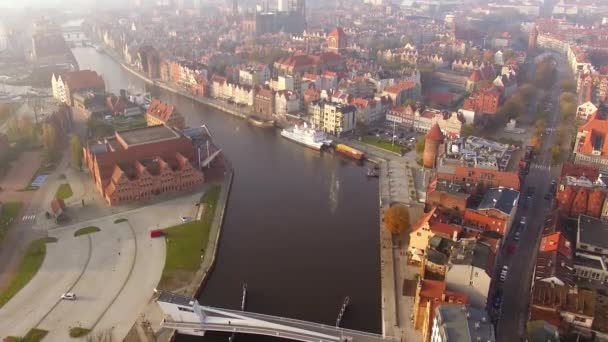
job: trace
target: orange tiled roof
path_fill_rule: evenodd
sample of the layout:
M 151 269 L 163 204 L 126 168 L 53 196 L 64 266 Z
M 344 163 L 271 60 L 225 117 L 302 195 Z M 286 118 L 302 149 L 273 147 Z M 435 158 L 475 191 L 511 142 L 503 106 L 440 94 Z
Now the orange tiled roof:
M 475 69 L 471 74 L 469 78 L 470 81 L 477 82 L 481 80 L 481 74 L 478 69 Z
M 590 154 L 594 149 L 593 143 L 596 138 L 603 138 L 603 146 L 599 147 L 601 148 L 602 155 L 608 154 L 608 120 L 603 119 L 599 118 L 598 113 L 596 115 L 592 116 L 591 119 L 581 126 L 578 131 L 580 132 L 587 131 L 583 145 L 579 148 L 579 152 Z
M 542 237 L 539 249 L 539 251 L 544 252 L 551 252 L 556 251 L 565 256 L 569 258 L 572 257 L 572 243 L 566 239 L 564 235 L 560 232 L 554 232 L 556 233 L 549 234 Z
M 388 87 L 384 88 L 385 92 L 392 93 L 397 93 L 403 90 L 414 88 L 416 85 L 416 83 L 412 81 L 403 81 Z
M 173 106 L 163 102 L 158 99 L 153 99 L 150 105 L 146 114 L 153 116 L 159 119 L 164 122 L 167 122 L 174 113 L 175 110 Z
M 101 87 L 105 88 L 105 84 L 102 78 L 95 71 L 89 70 L 82 70 L 78 71 L 70 72 L 64 74 L 63 78 L 64 84 L 66 84 L 69 88 L 72 93 L 79 90 L 91 88 Z

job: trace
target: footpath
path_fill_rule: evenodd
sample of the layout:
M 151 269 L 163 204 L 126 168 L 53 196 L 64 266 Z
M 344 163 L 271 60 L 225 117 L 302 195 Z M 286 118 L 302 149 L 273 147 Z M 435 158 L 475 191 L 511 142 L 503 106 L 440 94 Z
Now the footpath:
M 201 205 L 198 210 L 196 217 L 200 221 L 205 210 L 214 210 L 214 217 L 210 228 L 209 239 L 200 267 L 197 271 L 188 285 L 180 289 L 177 289 L 172 292 L 195 298 L 198 297 L 213 270 L 218 250 L 225 213 L 232 185 L 234 174 L 233 170 L 227 166 L 227 169 L 217 202 L 215 208 L 205 208 Z M 152 298 L 133 326 L 125 341 L 143 341 L 147 342 L 158 341 L 171 341 L 175 334 L 175 330 L 162 328 L 161 323 L 164 317 L 154 298 Z
M 424 207 L 418 201 L 413 168 L 417 167 L 416 161 L 410 158 L 401 156 L 396 153 L 385 150 L 353 140 L 347 140 L 342 142 L 363 151 L 367 155 L 369 160 L 377 164 L 380 168 L 379 183 L 379 197 L 380 217 L 379 221 L 381 276 L 381 300 L 382 334 L 386 336 L 392 336 L 402 341 L 422 341 L 421 332 L 415 330 L 412 323 L 414 304 L 414 297 L 408 293 L 404 293 L 404 282 L 415 280 L 418 268 L 407 264 L 408 235 L 394 236 L 384 227 L 383 216 L 384 212 L 394 203 L 400 203 L 407 206 L 410 214 L 410 223 L 416 222 L 423 213 Z

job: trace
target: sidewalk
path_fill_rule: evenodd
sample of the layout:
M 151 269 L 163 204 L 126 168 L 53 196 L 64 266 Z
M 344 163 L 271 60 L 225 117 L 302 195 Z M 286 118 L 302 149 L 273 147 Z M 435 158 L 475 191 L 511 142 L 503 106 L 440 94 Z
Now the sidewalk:
M 415 222 L 422 215 L 424 207 L 418 201 L 416 185 L 412 168 L 418 166 L 414 160 L 402 157 L 387 151 L 355 141 L 345 142 L 364 151 L 372 159 L 377 160 L 380 167 L 379 187 L 380 207 L 380 225 L 381 295 L 382 327 L 384 336 L 393 336 L 403 341 L 421 341 L 422 337 L 420 332 L 414 329 L 411 319 L 413 313 L 414 297 L 403 296 L 403 285 L 405 279 L 415 279 L 418 269 L 407 264 L 406 252 L 408 247 L 406 237 L 394 237 L 385 227 L 382 219 L 383 212 L 396 202 L 404 204 L 408 207 L 410 215 L 410 223 Z
M 233 171 L 227 171 L 226 176 L 222 185 L 215 209 L 213 221 L 210 231 L 210 239 L 206 248 L 201 266 L 192 279 L 189 285 L 173 292 L 196 298 L 200 293 L 208 277 L 212 271 L 214 266 L 221 234 L 221 229 L 223 225 L 224 216 L 230 193 L 234 174 Z M 130 341 L 170 341 L 176 331 L 160 327 L 164 317 L 162 312 L 156 302 L 156 298 L 151 298 L 148 304 L 134 324 L 129 334 L 131 337 Z M 202 215 L 203 206 L 200 206 L 196 216 L 198 220 Z

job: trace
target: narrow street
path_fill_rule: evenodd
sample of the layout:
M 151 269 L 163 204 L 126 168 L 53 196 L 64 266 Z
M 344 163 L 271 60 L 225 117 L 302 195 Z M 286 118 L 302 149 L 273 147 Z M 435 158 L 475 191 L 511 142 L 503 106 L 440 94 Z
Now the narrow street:
M 518 214 L 515 222 L 519 222 L 524 215 L 527 219 L 527 228 L 521 229 L 519 242 L 513 239 L 516 229 L 511 229 L 503 245 L 502 254 L 497 264 L 495 276 L 498 280 L 498 274 L 504 265 L 509 266 L 508 275 L 505 282 L 497 285 L 498 291 L 502 292 L 502 305 L 500 311 L 500 318 L 497 328 L 497 341 L 509 342 L 523 340 L 525 325 L 528 319 L 528 310 L 533 271 L 541 236 L 542 228 L 545 217 L 552 205 L 552 200 L 545 200 L 544 197 L 550 186 L 551 180 L 558 177 L 561 169 L 560 165 L 551 165 L 551 156 L 550 149 L 554 140 L 554 129 L 549 129 L 543 140 L 542 149 L 533 160 L 530 171 L 523 184 L 520 196 Z M 551 96 L 553 107 L 547 126 L 555 129 L 560 116 L 559 108 L 560 80 L 571 77 L 564 57 L 555 53 L 554 56 L 557 63 L 558 79 L 552 89 Z M 535 189 L 532 200 L 528 208 L 524 210 L 524 204 L 530 186 Z M 512 255 L 508 255 L 506 246 L 515 245 L 516 249 Z

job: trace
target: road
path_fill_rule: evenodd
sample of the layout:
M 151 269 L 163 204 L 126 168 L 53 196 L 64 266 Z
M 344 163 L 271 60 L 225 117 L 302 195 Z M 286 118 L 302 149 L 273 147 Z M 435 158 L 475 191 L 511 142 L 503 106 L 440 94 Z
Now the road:
M 201 197 L 199 192 L 148 206 L 50 230 L 49 236 L 56 238 L 57 242 L 47 244 L 47 253 L 41 268 L 28 284 L 0 309 L 0 339 L 9 336 L 23 336 L 32 328 L 48 330 L 45 341 L 67 341 L 69 328 L 77 326 L 92 328 L 97 332 L 111 331 L 117 341 L 124 338 L 148 302 L 162 274 L 166 249 L 164 239 L 150 239 L 149 229 L 171 226 L 180 223 L 179 214 L 167 215 L 167 213 L 184 213 L 192 217 L 197 210 L 193 204 Z M 74 231 L 87 226 L 99 227 L 100 231 L 89 235 L 74 237 Z M 59 300 L 63 292 L 74 292 L 78 299 L 74 301 Z M 120 218 L 127 218 L 126 222 L 115 222 Z
M 495 276 L 497 280 L 501 269 L 506 264 L 509 268 L 507 277 L 504 283 L 498 282 L 497 289 L 502 292 L 502 303 L 499 322 L 497 328 L 497 341 L 509 342 L 523 340 L 526 322 L 528 318 L 528 311 L 530 292 L 533 272 L 545 216 L 551 206 L 552 201 L 543 199 L 550 186 L 550 181 L 559 175 L 562 166 L 551 166 L 551 156 L 550 151 L 554 138 L 554 130 L 550 129 L 543 139 L 543 146 L 541 150 L 533 161 L 530 171 L 523 184 L 516 223 L 523 216 L 527 217 L 527 228 L 521 229 L 519 242 L 514 241 L 513 237 L 517 229 L 515 224 L 507 236 L 501 252 L 506 252 L 508 246 L 515 244 L 516 248 L 513 254 L 502 253 L 497 264 Z M 548 128 L 555 128 L 560 116 L 559 110 L 560 80 L 571 76 L 566 63 L 564 56 L 555 53 L 554 56 L 557 63 L 558 80 L 552 89 L 551 96 L 553 109 L 547 125 Z M 529 187 L 535 187 L 533 199 L 527 209 L 523 207 Z

